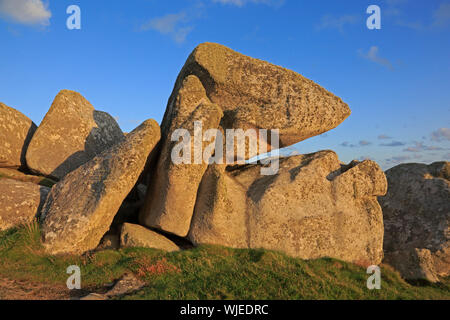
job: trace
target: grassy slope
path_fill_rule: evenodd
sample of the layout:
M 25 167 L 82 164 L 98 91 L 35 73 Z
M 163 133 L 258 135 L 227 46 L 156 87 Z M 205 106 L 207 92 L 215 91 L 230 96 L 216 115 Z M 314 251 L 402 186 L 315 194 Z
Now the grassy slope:
M 371 291 L 366 288 L 367 275 L 364 268 L 332 259 L 324 259 L 309 261 L 291 258 L 279 253 L 260 250 L 239 250 L 213 246 L 205 246 L 192 250 L 174 253 L 167 253 L 150 249 L 122 249 L 118 251 L 101 251 L 80 257 L 70 256 L 51 257 L 45 254 L 40 243 L 40 233 L 37 224 L 0 233 L 0 277 L 59 285 L 64 284 L 67 279 L 66 268 L 73 264 L 81 266 L 83 289 L 94 290 L 130 271 L 134 273 L 146 281 L 147 286 L 136 294 L 125 297 L 129 299 L 325 299 L 450 299 L 450 278 L 439 284 L 424 283 L 414 286 L 404 281 L 387 266 L 382 266 L 382 289 Z

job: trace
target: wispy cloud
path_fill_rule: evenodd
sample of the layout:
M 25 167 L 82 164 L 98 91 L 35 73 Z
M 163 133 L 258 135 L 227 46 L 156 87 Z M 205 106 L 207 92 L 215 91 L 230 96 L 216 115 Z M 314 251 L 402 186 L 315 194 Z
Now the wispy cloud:
M 175 14 L 168 14 L 164 16 L 151 19 L 151 20 L 141 26 L 141 31 L 154 30 L 164 35 L 168 35 L 177 43 L 183 43 L 186 39 L 187 35 L 193 30 L 193 26 L 187 26 L 186 24 L 188 21 L 186 12 L 182 12 Z
M 194 29 L 192 25 L 194 21 L 205 15 L 205 12 L 208 7 L 218 4 L 226 5 L 230 5 L 238 7 L 242 7 L 248 4 L 261 4 L 276 7 L 283 5 L 285 0 L 211 0 L 209 1 L 198 1 L 193 5 L 177 13 L 173 13 L 158 17 L 153 18 L 141 25 L 140 30 L 143 31 L 153 30 L 170 37 L 178 44 L 185 42 L 187 37 Z
M 402 8 L 402 5 L 407 4 L 410 0 L 386 0 L 386 7 L 384 11 L 383 11 L 386 16 L 395 16 L 395 23 L 400 26 L 409 28 L 418 31 L 422 31 L 429 30 L 437 28 L 442 28 L 446 27 L 450 25 L 450 2 L 445 2 L 441 3 L 439 7 L 433 12 L 428 13 L 432 16 L 430 18 L 431 22 L 427 23 L 422 21 L 414 20 L 404 14 L 405 8 Z
M 386 4 L 389 6 L 398 6 L 398 5 L 407 3 L 410 0 L 385 0 Z
M 390 16 L 396 16 L 401 15 L 401 10 L 399 6 L 400 6 L 408 2 L 408 0 L 385 0 L 385 5 L 383 10 L 383 14 Z
M 390 158 L 388 158 L 384 160 L 386 164 L 390 165 L 390 166 L 398 164 L 403 163 L 412 159 L 410 156 L 402 155 L 397 155 L 399 156 L 394 156 Z
M 450 141 L 450 128 L 441 128 L 436 131 L 434 131 L 431 135 L 431 140 L 434 141 L 440 142 L 443 141 Z
M 395 24 L 404 27 L 412 29 L 417 31 L 419 30 L 423 30 L 426 28 L 423 23 L 419 21 L 414 21 L 410 19 L 412 18 L 405 15 L 406 8 L 401 6 L 408 4 L 409 0 L 385 0 L 385 6 L 383 9 L 383 14 L 390 18 L 395 18 Z
M 341 143 L 340 146 L 345 147 L 355 148 L 357 146 L 355 145 L 350 143 L 346 141 L 346 142 Z
M 398 141 L 393 141 L 389 143 L 384 143 L 380 144 L 380 146 L 389 147 L 396 147 L 405 146 L 405 143 Z
M 12 20 L 18 23 L 30 25 L 41 25 L 45 26 L 50 24 L 51 12 L 48 8 L 48 2 L 44 2 L 41 0 L 0 0 L 0 15 L 7 18 Z
M 391 63 L 388 59 L 379 56 L 379 47 L 375 46 L 372 46 L 367 53 L 366 53 L 361 50 L 360 49 L 358 53 L 364 58 L 368 60 L 388 68 L 388 69 L 392 70 L 394 69 Z
M 228 5 L 232 5 L 236 6 L 241 7 L 249 3 L 258 4 L 263 4 L 271 6 L 278 6 L 276 7 L 283 5 L 285 0 L 211 0 L 215 3 L 219 3 Z
M 360 140 L 358 144 L 354 144 L 347 142 L 347 141 L 340 144 L 340 146 L 344 147 L 355 148 L 359 146 L 360 147 L 365 147 L 373 144 L 372 143 L 372 142 L 365 140 Z
M 449 25 L 450 23 L 450 3 L 442 3 L 438 9 L 433 13 L 433 21 L 432 26 L 435 27 L 444 27 Z
M 324 15 L 326 16 L 322 16 L 321 21 L 316 27 L 316 29 L 320 30 L 325 29 L 336 29 L 342 32 L 344 31 L 344 27 L 347 25 L 352 25 L 357 23 L 360 19 L 355 15 L 344 15 L 340 16 L 328 15 Z
M 409 160 L 412 158 L 408 156 L 395 156 L 391 158 L 393 162 L 394 161 L 401 162 L 408 160 Z
M 425 30 L 427 27 L 422 23 L 418 21 L 400 20 L 399 19 L 396 23 L 397 25 L 418 31 Z
M 423 144 L 425 143 L 420 142 L 416 142 L 415 141 L 414 146 L 404 149 L 405 152 L 410 152 L 417 153 L 427 151 L 437 151 L 444 150 L 443 148 L 434 146 L 427 146 Z
M 384 134 L 382 134 L 378 136 L 378 139 L 381 140 L 386 140 L 391 139 L 393 138 L 389 136 Z

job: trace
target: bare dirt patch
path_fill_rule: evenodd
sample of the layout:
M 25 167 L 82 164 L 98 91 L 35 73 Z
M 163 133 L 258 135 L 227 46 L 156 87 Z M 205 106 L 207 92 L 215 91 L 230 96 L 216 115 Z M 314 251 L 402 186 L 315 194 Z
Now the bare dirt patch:
M 70 292 L 65 286 L 49 285 L 40 283 L 36 283 L 28 281 L 18 280 L 5 279 L 0 277 L 0 300 L 68 300 L 73 298 L 73 292 Z

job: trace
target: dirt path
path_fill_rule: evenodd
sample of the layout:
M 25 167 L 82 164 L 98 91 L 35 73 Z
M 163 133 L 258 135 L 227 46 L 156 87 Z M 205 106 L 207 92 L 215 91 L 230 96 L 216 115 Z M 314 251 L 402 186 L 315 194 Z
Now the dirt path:
M 28 282 L 30 281 L 20 281 L 0 278 L 0 300 L 67 300 L 73 298 L 73 294 L 64 286 L 46 285 L 47 284 Z
M 133 274 L 125 274 L 118 280 L 106 286 L 92 290 L 68 290 L 66 286 L 60 285 L 51 285 L 43 283 L 33 282 L 22 280 L 13 280 L 0 277 L 0 300 L 78 300 L 81 298 L 89 300 L 106 300 L 115 297 L 123 296 L 136 291 L 143 287 L 146 284 L 140 280 Z

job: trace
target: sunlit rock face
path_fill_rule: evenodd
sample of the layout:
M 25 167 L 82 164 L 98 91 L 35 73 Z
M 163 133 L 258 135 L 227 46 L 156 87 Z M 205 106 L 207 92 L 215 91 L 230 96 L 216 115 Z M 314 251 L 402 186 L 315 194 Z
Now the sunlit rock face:
M 61 180 L 66 174 L 77 168 L 105 150 L 122 140 L 124 136 L 120 128 L 114 119 L 106 113 L 98 111 L 79 93 L 63 89 L 56 97 L 52 105 L 36 131 L 29 145 L 26 156 L 28 167 L 35 173 Z

